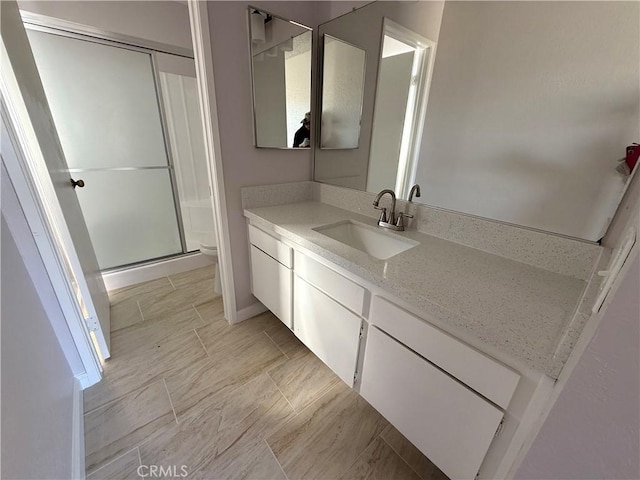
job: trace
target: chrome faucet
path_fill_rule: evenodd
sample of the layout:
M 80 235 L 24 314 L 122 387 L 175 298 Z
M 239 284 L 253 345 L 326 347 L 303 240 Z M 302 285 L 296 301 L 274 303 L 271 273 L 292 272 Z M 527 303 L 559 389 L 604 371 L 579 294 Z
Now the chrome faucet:
M 396 195 L 391 189 L 384 189 L 378 193 L 373 203 L 375 209 L 381 210 L 381 214 L 377 224 L 381 227 L 397 231 L 404 231 L 404 224 L 403 219 L 404 217 L 413 218 L 413 215 L 404 214 L 403 212 L 399 212 L 396 220 L 395 210 L 396 202 Z M 387 208 L 378 206 L 381 199 L 385 194 L 389 194 L 391 197 L 391 209 L 387 217 Z
M 416 197 L 420 197 L 421 195 L 420 186 L 417 184 L 416 184 L 411 188 L 408 201 L 411 202 L 413 198 L 414 194 L 415 194 Z

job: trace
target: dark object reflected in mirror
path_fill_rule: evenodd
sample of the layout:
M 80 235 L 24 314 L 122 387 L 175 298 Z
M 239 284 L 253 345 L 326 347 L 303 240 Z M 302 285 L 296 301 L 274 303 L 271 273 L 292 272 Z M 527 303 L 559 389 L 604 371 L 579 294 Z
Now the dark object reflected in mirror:
M 300 127 L 296 132 L 294 136 L 293 145 L 294 148 L 309 148 L 310 146 L 311 115 L 311 112 L 307 112 L 301 122 L 302 125 Z
M 322 90 L 320 144 L 320 149 L 355 149 L 359 147 L 361 117 L 366 59 L 366 52 L 362 49 L 329 35 L 323 35 L 323 44 Z
M 251 7 L 248 11 L 250 23 L 250 32 L 254 128 L 254 146 L 261 148 L 276 148 L 281 149 L 310 147 L 310 135 L 304 133 L 310 131 L 312 30 L 300 24 Z

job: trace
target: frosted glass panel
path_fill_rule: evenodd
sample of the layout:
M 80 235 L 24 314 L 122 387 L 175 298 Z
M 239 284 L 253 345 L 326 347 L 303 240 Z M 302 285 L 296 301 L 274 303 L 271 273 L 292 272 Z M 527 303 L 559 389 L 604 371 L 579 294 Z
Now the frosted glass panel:
M 99 168 L 129 166 L 163 166 L 168 165 L 163 136 L 150 54 L 95 43 L 32 30 L 28 30 L 28 35 L 69 167 L 74 168 Z
M 182 252 L 178 231 L 176 215 L 168 170 L 164 169 L 131 171 L 97 171 L 76 173 L 74 178 L 82 178 L 85 182 L 85 187 L 76 190 L 91 237 L 100 267 L 104 269 Z
M 360 123 L 362 108 L 365 67 L 365 51 L 331 36 L 324 34 L 322 102 L 321 125 L 321 148 L 336 149 L 354 149 L 359 147 Z

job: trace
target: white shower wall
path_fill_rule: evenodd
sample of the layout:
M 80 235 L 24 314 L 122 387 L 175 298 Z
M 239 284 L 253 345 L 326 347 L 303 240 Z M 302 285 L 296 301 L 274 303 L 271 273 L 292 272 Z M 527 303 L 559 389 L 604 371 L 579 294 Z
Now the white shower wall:
M 200 242 L 205 238 L 214 239 L 213 213 L 204 146 L 204 141 L 201 123 L 196 81 L 195 77 L 160 71 L 161 87 L 174 166 L 187 247 L 189 251 L 198 250 Z

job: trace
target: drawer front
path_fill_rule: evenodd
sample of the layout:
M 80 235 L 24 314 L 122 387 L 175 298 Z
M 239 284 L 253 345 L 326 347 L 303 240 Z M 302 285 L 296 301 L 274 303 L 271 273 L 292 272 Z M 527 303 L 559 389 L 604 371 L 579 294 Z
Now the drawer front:
M 365 289 L 334 271 L 318 262 L 297 251 L 294 254 L 295 258 L 294 267 L 296 274 L 325 293 L 332 298 L 359 315 L 362 315 Z
M 347 384 L 352 387 L 357 359 L 361 319 L 294 274 L 294 331 L 297 337 Z
M 250 248 L 251 258 L 251 269 L 252 291 L 253 295 L 257 298 L 273 313 L 284 323 L 291 329 L 292 325 L 292 271 L 281 264 L 259 249 L 252 245 Z
M 372 323 L 427 359 L 501 407 L 506 409 L 519 382 L 520 375 L 507 367 L 461 342 L 424 321 L 380 297 L 375 296 L 372 301 L 370 319 Z
M 473 479 L 478 471 L 491 443 L 503 415 L 499 409 L 373 326 L 369 331 L 360 389 L 359 393 L 451 479 Z
M 287 267 L 292 269 L 292 249 L 274 237 L 251 225 L 248 225 L 249 239 L 250 243 L 254 245 Z

